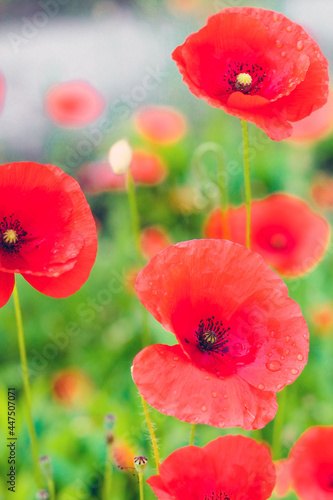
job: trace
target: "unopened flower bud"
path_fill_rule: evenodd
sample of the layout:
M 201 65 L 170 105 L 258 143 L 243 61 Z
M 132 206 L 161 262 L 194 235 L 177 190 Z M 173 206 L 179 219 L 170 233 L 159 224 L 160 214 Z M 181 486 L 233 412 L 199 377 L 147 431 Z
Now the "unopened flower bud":
M 145 456 L 138 456 L 134 458 L 134 465 L 136 470 L 139 474 L 143 474 L 144 470 L 145 471 L 148 460 Z
M 121 175 L 127 172 L 130 166 L 132 159 L 133 154 L 132 149 L 130 145 L 126 139 L 122 139 L 113 144 L 109 150 L 108 159 L 112 169 L 117 175 Z
M 45 455 L 41 457 L 40 456 L 39 461 L 43 474 L 47 477 L 52 477 L 52 468 L 51 459 L 49 456 Z
M 45 500 L 49 499 L 49 494 L 46 490 L 42 489 L 44 490 L 39 490 L 36 494 L 36 499 L 39 500 Z
M 116 416 L 114 414 L 110 413 L 109 413 L 105 415 L 104 422 L 105 427 L 107 431 L 111 431 L 114 428 L 116 420 Z

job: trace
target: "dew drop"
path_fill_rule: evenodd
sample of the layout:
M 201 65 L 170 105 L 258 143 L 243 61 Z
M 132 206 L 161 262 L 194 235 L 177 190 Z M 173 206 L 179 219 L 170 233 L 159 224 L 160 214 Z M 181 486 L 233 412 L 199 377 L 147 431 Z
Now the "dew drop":
M 273 17 L 273 21 L 278 21 L 279 19 L 279 15 L 276 13 L 274 13 L 272 19 Z
M 321 56 L 322 55 L 318 52 L 316 56 L 318 60 Z
M 203 412 L 206 412 L 207 410 L 207 408 L 204 404 L 201 408 L 202 413 Z
M 290 340 L 292 338 L 290 336 L 286 336 L 285 341 L 286 339 L 287 344 Z
M 285 28 L 285 29 L 287 32 L 291 32 L 292 30 L 292 26 L 290 25 Z
M 283 384 L 279 383 L 281 384 L 278 384 L 276 388 L 277 390 L 281 390 L 283 388 Z
M 297 375 L 299 372 L 299 370 L 295 368 L 293 368 L 290 370 L 293 375 Z
M 157 295 L 157 291 L 156 290 L 152 290 L 152 294 L 155 295 Z
M 216 392 L 212 392 L 212 397 L 215 398 L 217 397 L 217 393 Z
M 223 399 L 228 399 L 228 395 L 226 394 L 225 393 L 223 397 L 225 398 Z
M 274 360 L 267 363 L 266 362 L 266 367 L 271 371 L 279 371 L 281 368 L 281 363 L 279 361 L 275 360 Z
M 171 365 L 171 367 L 175 367 L 176 366 L 173 362 Z
M 284 51 L 283 50 L 280 54 L 283 59 L 286 55 L 286 52 Z
M 264 384 L 260 383 L 257 385 L 257 388 L 260 390 L 264 390 L 265 387 Z
M 287 382 L 288 385 L 292 384 L 292 380 L 288 379 Z
M 173 361 L 178 361 L 179 358 L 177 357 L 172 358 L 175 360 Z
M 224 420 L 220 420 L 218 423 L 218 427 L 219 427 L 223 428 L 225 424 L 225 421 Z
M 282 361 L 285 359 L 285 356 L 282 355 L 280 358 Z
M 76 256 L 75 252 L 74 254 L 73 252 L 71 255 L 71 258 L 75 258 Z
M 153 284 L 153 282 L 151 280 L 149 283 L 149 286 L 152 286 Z
M 275 336 L 275 332 L 273 331 L 270 332 L 270 337 L 274 338 L 273 337 Z
M 296 45 L 296 49 L 299 51 L 303 50 L 304 46 L 304 44 L 303 40 L 299 40 Z
M 270 353 L 267 354 L 268 357 L 271 357 L 272 355 L 271 351 Z
M 205 376 L 206 381 L 207 380 L 210 380 L 210 377 L 209 376 Z
M 286 349 L 285 352 L 286 355 L 289 355 L 290 351 L 290 349 Z
M 281 48 L 283 45 L 283 44 L 280 40 L 276 40 L 276 46 L 277 48 Z
M 300 352 L 297 356 L 297 358 L 300 362 L 301 361 L 305 358 L 304 357 Z
M 227 407 L 223 407 L 223 411 L 227 411 L 229 409 Z

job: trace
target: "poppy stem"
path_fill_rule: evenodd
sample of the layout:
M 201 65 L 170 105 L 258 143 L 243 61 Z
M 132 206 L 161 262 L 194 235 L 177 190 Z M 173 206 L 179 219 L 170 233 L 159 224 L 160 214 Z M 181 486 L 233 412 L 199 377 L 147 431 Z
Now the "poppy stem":
M 194 445 L 195 434 L 196 428 L 196 424 L 191 424 L 191 430 L 189 443 L 190 447 L 192 445 Z
M 147 425 L 151 439 L 153 450 L 156 466 L 157 475 L 159 472 L 160 462 L 158 449 L 156 437 L 154 432 L 153 425 L 151 421 L 147 404 L 143 397 L 141 395 L 142 404 L 147 424 Z
M 41 489 L 43 485 L 43 481 L 41 471 L 40 472 L 38 446 L 37 437 L 33 421 L 31 406 L 31 390 L 29 380 L 28 367 L 25 343 L 22 317 L 18 293 L 16 283 L 13 290 L 14 305 L 17 328 L 18 341 L 21 365 L 25 398 L 26 402 L 26 412 L 28 431 L 30 437 L 34 468 L 35 479 L 39 489 Z
M 281 435 L 284 423 L 284 418 L 286 405 L 287 395 L 287 386 L 278 394 L 278 410 L 275 419 L 274 418 L 272 441 L 272 456 L 275 461 L 281 458 Z
M 137 256 L 137 261 L 140 268 L 143 266 L 143 261 L 141 245 L 140 238 L 140 222 L 136 196 L 134 183 L 131 171 L 128 169 L 127 178 L 127 192 L 130 211 L 131 216 L 132 232 L 134 237 L 135 245 Z
M 245 120 L 241 120 L 242 132 L 243 136 L 244 170 L 245 199 L 246 211 L 246 244 L 247 248 L 250 248 L 251 236 L 251 191 L 250 174 L 249 151 L 249 143 L 247 123 Z
M 219 188 L 222 223 L 222 237 L 226 239 L 230 239 L 230 230 L 228 217 L 227 215 L 229 202 L 228 201 L 228 191 L 227 187 L 228 183 L 228 178 L 226 169 L 223 149 L 220 145 L 214 142 L 205 142 L 195 149 L 191 163 L 201 178 L 201 168 L 203 157 L 208 153 L 212 153 L 216 156 L 218 169 L 217 182 Z M 202 177 L 206 178 L 207 174 L 207 170 L 205 167 L 205 173 Z
M 144 500 L 144 496 L 143 481 L 143 475 L 142 473 L 138 473 L 139 482 L 139 486 L 140 500 Z
M 107 452 L 105 466 L 104 478 L 103 493 L 103 500 L 110 500 L 111 496 L 112 473 L 112 466 L 111 461 L 109 455 L 109 450 L 107 447 Z

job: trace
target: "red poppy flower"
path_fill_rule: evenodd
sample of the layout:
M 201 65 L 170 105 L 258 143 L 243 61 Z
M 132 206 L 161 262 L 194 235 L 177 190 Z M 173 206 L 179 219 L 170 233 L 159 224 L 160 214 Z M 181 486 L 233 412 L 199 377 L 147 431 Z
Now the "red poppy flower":
M 172 245 L 158 253 L 139 274 L 136 283 L 136 288 L 140 301 L 163 326 L 167 330 L 175 334 L 180 345 L 155 345 L 147 347 L 136 356 L 133 363 L 133 378 L 140 392 L 147 402 L 163 413 L 174 416 L 181 420 L 194 423 L 204 423 L 219 427 L 241 426 L 246 429 L 261 428 L 274 417 L 277 408 L 275 393 L 294 381 L 305 365 L 308 353 L 308 330 L 298 304 L 288 297 L 287 288 L 279 277 L 267 267 L 261 257 L 242 246 L 225 240 L 193 240 Z
M 333 496 L 333 426 L 329 427 L 313 427 L 307 430 L 294 445 L 289 455 L 288 462 L 292 488 L 294 489 L 301 500 L 332 500 Z
M 314 329 L 317 334 L 325 336 L 325 335 L 333 333 L 333 302 L 328 302 L 320 304 L 313 304 L 310 312 L 310 316 Z
M 89 395 L 91 395 L 93 391 L 92 381 L 80 369 L 72 368 L 58 372 L 54 378 L 52 383 L 54 396 L 58 401 L 66 406 L 74 406 L 79 405 L 85 401 Z
M 141 246 L 143 254 L 149 259 L 153 257 L 157 253 L 166 247 L 171 243 L 169 236 L 163 228 L 156 226 L 150 226 L 141 231 Z
M 98 118 L 105 108 L 105 102 L 103 98 L 88 82 L 82 81 L 71 81 L 57 84 L 50 88 L 46 95 L 45 101 L 46 111 L 50 119 L 59 126 L 63 127 L 76 128 L 84 127 Z
M 159 475 L 152 476 L 147 481 L 159 500 L 228 500 L 235 499 L 258 500 L 265 500 L 269 498 L 275 485 L 276 476 L 274 466 L 269 452 L 265 447 L 246 437 L 228 435 L 230 436 L 219 437 L 202 448 L 195 446 L 186 446 L 175 451 L 165 459 L 161 465 Z
M 116 174 L 112 169 L 108 161 L 100 161 L 87 164 L 80 168 L 77 175 L 79 183 L 84 191 L 91 194 L 97 194 L 103 191 L 109 191 L 111 190 L 122 191 L 126 190 L 126 174 Z M 135 185 L 156 185 L 163 181 L 167 174 L 167 168 L 164 162 L 158 155 L 142 149 L 134 149 L 130 167 Z
M 287 276 L 296 276 L 306 273 L 315 266 L 326 251 L 330 235 L 330 227 L 327 221 L 321 216 L 313 212 L 305 202 L 293 196 L 282 193 L 271 195 L 262 200 L 253 201 L 251 207 L 251 249 L 262 255 L 266 263 L 274 268 L 281 274 Z M 246 223 L 246 212 L 245 205 L 235 208 L 230 208 L 228 212 L 229 223 L 231 232 L 231 240 L 245 245 Z M 204 227 L 204 236 L 211 238 L 223 238 L 221 210 L 219 208 L 210 213 Z
M 162 106 L 146 106 L 137 111 L 134 117 L 134 122 L 138 131 L 147 139 L 157 143 L 167 145 L 175 143 L 182 139 L 186 132 L 187 126 L 185 116 L 177 110 L 170 107 Z
M 19 273 L 37 290 L 49 296 L 59 298 L 68 296 L 76 292 L 86 281 L 95 260 L 97 248 L 97 240 L 95 224 L 89 207 L 77 182 L 58 167 L 50 165 L 42 165 L 30 162 L 20 162 L 0 166 L 0 308 L 8 301 L 14 286 L 14 273 Z
M 172 55 L 185 82 L 193 94 L 207 101 L 210 105 L 221 108 L 230 114 L 253 123 L 264 130 L 274 140 L 284 139 L 292 134 L 292 126 L 290 122 L 301 120 L 326 103 L 328 94 L 328 64 L 315 41 L 297 24 L 292 22 L 282 14 L 268 10 L 249 7 L 227 8 L 210 17 L 206 26 L 188 37 L 183 45 L 176 48 Z

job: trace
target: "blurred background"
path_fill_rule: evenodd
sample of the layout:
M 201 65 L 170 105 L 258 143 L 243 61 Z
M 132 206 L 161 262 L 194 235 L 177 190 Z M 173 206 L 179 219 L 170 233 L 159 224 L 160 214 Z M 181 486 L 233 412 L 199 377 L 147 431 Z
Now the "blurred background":
M 116 416 L 112 454 L 114 465 L 112 499 L 138 499 L 137 479 L 131 468 L 133 455 L 146 455 L 153 462 L 139 397 L 130 375 L 132 360 L 142 346 L 142 308 L 132 287 L 138 270 L 127 197 L 122 179 L 112 174 L 108 162 L 109 147 L 124 138 L 132 149 L 138 205 L 146 261 L 157 251 L 171 243 L 203 236 L 202 228 L 209 212 L 219 204 L 215 159 L 210 157 L 195 167 L 192 155 L 198 146 L 209 141 L 221 145 L 231 171 L 228 180 L 230 203 L 238 206 L 243 200 L 241 128 L 237 119 L 207 105 L 189 92 L 171 58 L 171 52 L 191 33 L 204 25 L 208 16 L 226 7 L 251 5 L 279 11 L 302 26 L 319 44 L 330 65 L 333 57 L 332 4 L 329 0 L 256 1 L 226 0 L 103 1 L 63 0 L 13 1 L 2 0 L 0 6 L 0 162 L 33 161 L 57 165 L 79 181 L 95 216 L 99 237 L 98 257 L 88 282 L 71 298 L 57 300 L 41 295 L 18 276 L 17 281 L 22 304 L 33 398 L 33 413 L 42 454 L 51 456 L 58 500 L 100 499 L 106 453 L 104 417 L 109 412 Z M 309 325 L 311 338 L 309 363 L 302 374 L 288 390 L 286 416 L 282 431 L 282 458 L 287 455 L 291 446 L 305 429 L 313 425 L 330 425 L 333 420 L 333 378 L 332 373 L 333 341 L 332 250 L 308 276 L 287 281 L 292 297 L 299 302 Z M 250 124 L 251 161 L 253 198 L 261 198 L 275 191 L 285 191 L 303 198 L 319 213 L 332 222 L 333 196 L 333 153 L 332 134 L 333 112 L 331 103 L 316 122 L 304 126 L 290 139 L 279 143 L 270 141 L 262 131 Z M 4 439 L 7 427 L 7 387 L 17 388 L 17 498 L 31 500 L 35 495 L 16 337 L 13 304 L 11 300 L 0 312 L 0 476 L 7 475 L 7 452 Z M 190 426 L 152 410 L 162 457 L 188 443 Z M 64 110 L 52 93 L 58 84 L 75 81 L 90 104 L 90 119 L 78 113 L 78 123 L 70 122 L 72 100 Z M 213 438 L 230 432 L 253 435 L 238 429 L 224 430 L 198 425 L 196 444 L 203 445 Z M 174 337 L 149 317 L 150 342 L 174 343 Z M 262 438 L 271 443 L 273 427 L 270 423 L 262 432 Z M 10 498 L 5 483 L 0 482 L 0 500 Z M 147 485 L 146 498 L 155 498 Z M 146 477 L 155 472 L 148 466 Z M 288 499 L 297 498 L 292 492 Z

